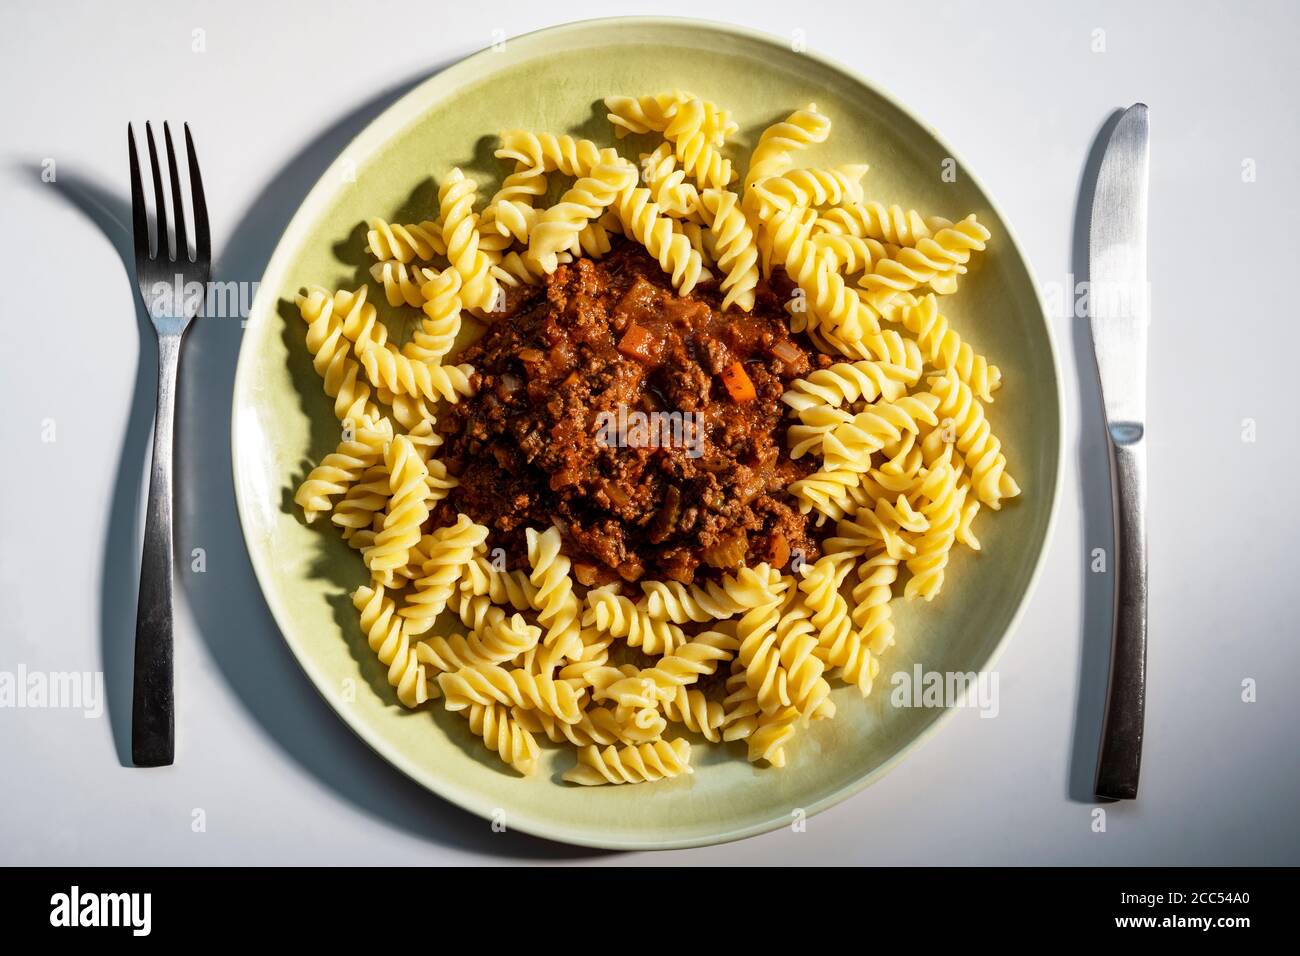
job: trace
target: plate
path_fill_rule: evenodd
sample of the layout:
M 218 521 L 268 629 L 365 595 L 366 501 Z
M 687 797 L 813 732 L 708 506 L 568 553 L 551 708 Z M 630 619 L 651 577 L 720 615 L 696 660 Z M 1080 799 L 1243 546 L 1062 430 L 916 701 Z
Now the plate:
M 321 694 L 350 726 L 389 762 L 438 795 L 508 827 L 575 844 L 630 849 L 702 846 L 763 832 L 826 808 L 879 778 L 940 725 L 951 709 L 892 707 L 890 675 L 902 671 L 979 672 L 990 668 L 1034 584 L 1049 534 L 1061 475 L 1062 429 L 1058 364 L 1036 284 L 1006 221 L 953 150 L 901 105 L 841 66 L 759 33 L 696 21 L 624 18 L 576 23 L 515 38 L 438 73 L 391 106 L 349 145 L 308 195 L 273 254 L 250 314 L 236 372 L 232 432 L 235 487 L 245 538 L 261 588 L 286 641 Z M 435 177 L 457 164 L 489 188 L 503 173 L 492 153 L 497 132 L 514 127 L 578 134 L 613 144 L 600 100 L 607 94 L 640 94 L 685 88 L 732 110 L 741 127 L 736 143 L 746 150 L 765 126 L 813 100 L 835 123 L 829 143 L 808 155 L 820 163 L 868 161 L 867 196 L 956 219 L 974 211 L 994 238 L 946 307 L 957 328 L 1002 368 L 1005 382 L 989 412 L 1024 494 L 997 513 L 982 512 L 975 526 L 985 550 L 956 554 L 944 591 L 932 604 L 895 602 L 898 644 L 885 656 L 875 692 L 864 702 L 852 688 L 837 689 L 838 716 L 802 730 L 782 771 L 749 765 L 742 744 L 693 747 L 694 775 L 653 785 L 583 788 L 564 784 L 558 776 L 575 759 L 571 748 L 549 748 L 535 777 L 518 778 L 471 736 L 465 720 L 433 703 L 413 713 L 400 706 L 360 631 L 348 594 L 367 580 L 358 555 L 329 530 L 305 526 L 291 497 L 306 468 L 334 448 L 339 438 L 337 423 L 309 359 L 292 295 L 303 284 L 356 287 L 367 277 L 362 222 L 374 214 L 405 222 L 432 217 Z M 957 161 L 955 182 L 939 173 L 948 158 Z

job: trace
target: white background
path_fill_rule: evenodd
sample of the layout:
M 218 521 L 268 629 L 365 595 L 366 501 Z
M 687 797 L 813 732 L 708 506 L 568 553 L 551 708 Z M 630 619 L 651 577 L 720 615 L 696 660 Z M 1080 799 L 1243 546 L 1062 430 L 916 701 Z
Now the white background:
M 5 403 L 0 430 L 7 465 L 0 494 L 0 670 L 106 670 L 117 720 L 54 710 L 0 709 L 0 863 L 454 863 L 528 861 L 691 863 L 1300 863 L 1296 607 L 1297 333 L 1288 292 L 1298 253 L 1297 8 L 1291 3 L 715 3 L 413 4 L 369 3 L 44 3 L 0 13 L 0 263 L 0 375 Z M 178 456 L 178 551 L 206 550 L 206 573 L 178 570 L 178 764 L 163 771 L 124 767 L 142 492 L 152 415 L 155 344 L 133 313 L 125 123 L 187 119 L 197 131 L 221 279 L 255 281 L 299 200 L 350 137 L 408 86 L 505 34 L 611 13 L 662 13 L 730 20 L 786 37 L 802 29 L 811 48 L 842 61 L 896 95 L 953 142 L 1013 223 L 1042 284 L 1061 289 L 1077 263 L 1079 181 L 1096 132 L 1113 109 L 1141 99 L 1152 107 L 1150 443 L 1150 694 L 1141 800 L 1109 808 L 1106 833 L 1094 833 L 1090 787 L 1108 638 L 1110 581 L 1086 570 L 1089 550 L 1110 545 L 1105 457 L 1086 328 L 1054 315 L 1068 419 L 1064 495 L 1043 578 L 1001 662 L 1001 716 L 988 721 L 964 711 L 886 779 L 807 825 L 722 847 L 662 854 L 605 855 L 505 833 L 429 795 L 374 756 L 323 704 L 286 650 L 260 598 L 236 523 L 229 471 L 229 408 L 239 323 L 199 322 L 184 353 Z M 1257 681 L 1258 702 L 1241 702 L 1245 678 Z M 192 30 L 205 30 L 206 52 L 192 51 Z M 1254 160 L 1258 181 L 1243 183 L 1243 160 Z M 1243 420 L 1255 421 L 1257 441 L 1243 442 Z M 56 183 L 40 178 L 45 161 L 55 161 Z M 203 810 L 207 832 L 192 831 L 195 809 Z

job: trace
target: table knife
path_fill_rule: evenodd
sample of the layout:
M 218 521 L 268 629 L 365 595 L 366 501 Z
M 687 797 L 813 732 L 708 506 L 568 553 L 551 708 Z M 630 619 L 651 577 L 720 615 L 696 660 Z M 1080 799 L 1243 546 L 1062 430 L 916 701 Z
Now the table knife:
M 1110 456 L 1115 528 L 1115 592 L 1110 668 L 1095 793 L 1103 799 L 1134 799 L 1137 795 L 1143 738 L 1146 689 L 1147 601 L 1146 476 L 1146 379 L 1149 300 L 1147 277 L 1147 229 L 1149 158 L 1148 108 L 1142 103 L 1127 108 L 1113 128 L 1102 159 L 1093 196 L 1089 249 L 1089 313 L 1104 408 Z

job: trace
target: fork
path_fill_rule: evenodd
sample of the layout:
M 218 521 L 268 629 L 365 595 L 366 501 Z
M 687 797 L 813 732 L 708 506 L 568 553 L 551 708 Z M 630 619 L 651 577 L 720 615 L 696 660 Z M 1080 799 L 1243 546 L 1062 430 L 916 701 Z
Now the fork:
M 211 262 L 209 226 L 200 172 L 188 124 L 184 126 L 194 224 L 194 255 L 189 251 L 180 177 L 168 124 L 163 125 L 174 223 L 174 242 L 169 242 L 167 209 L 158 154 L 150 123 L 145 124 L 153 187 L 156 241 L 152 244 L 133 128 L 128 124 L 134 244 L 138 289 L 158 335 L 159 373 L 155 429 L 137 611 L 132 708 L 132 761 L 137 767 L 167 766 L 174 761 L 173 622 L 173 425 L 177 374 L 182 336 L 207 296 Z M 190 295 L 194 282 L 201 286 L 202 296 Z

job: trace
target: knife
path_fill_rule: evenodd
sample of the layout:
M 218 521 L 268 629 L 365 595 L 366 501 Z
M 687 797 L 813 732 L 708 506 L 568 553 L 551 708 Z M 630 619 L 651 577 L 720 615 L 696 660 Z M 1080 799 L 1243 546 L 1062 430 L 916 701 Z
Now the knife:
M 1147 279 L 1147 221 L 1149 166 L 1148 108 L 1139 103 L 1124 111 L 1111 133 L 1096 181 L 1091 216 L 1089 254 L 1089 314 L 1104 407 L 1110 455 L 1115 526 L 1115 597 L 1110 669 L 1095 792 L 1101 799 L 1134 799 L 1137 795 L 1144 727 L 1147 627 L 1146 456 L 1145 442 L 1147 339 L 1150 312 Z

